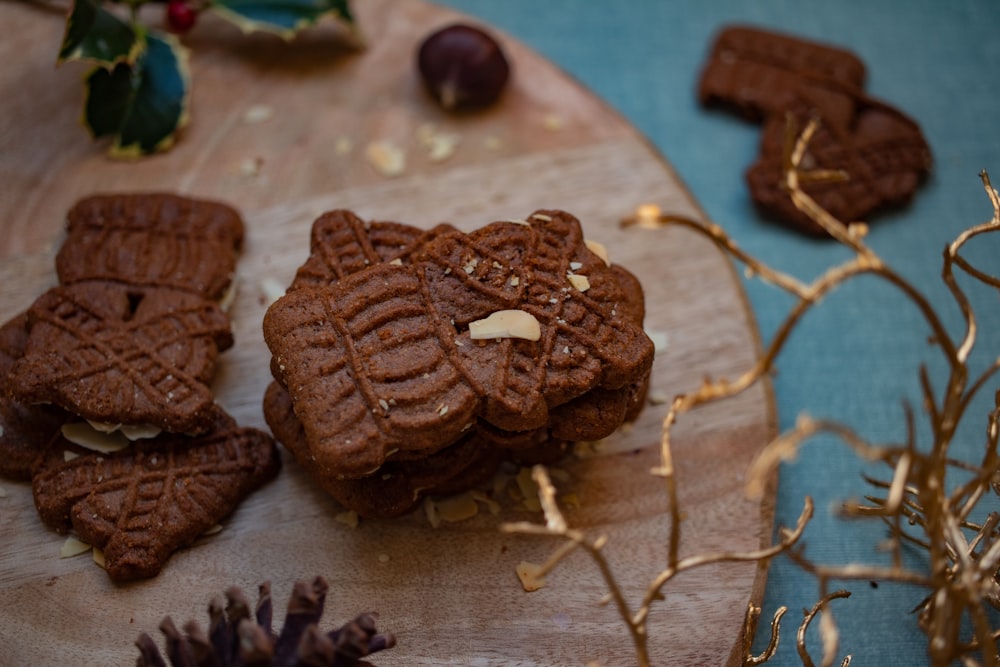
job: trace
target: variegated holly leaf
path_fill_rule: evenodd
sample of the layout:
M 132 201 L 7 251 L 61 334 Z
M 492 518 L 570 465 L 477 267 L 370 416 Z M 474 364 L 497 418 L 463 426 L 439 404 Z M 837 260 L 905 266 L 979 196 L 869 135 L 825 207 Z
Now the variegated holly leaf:
M 64 62 L 68 60 L 85 60 L 94 62 L 106 68 L 110 68 L 120 63 L 133 63 L 143 51 L 145 44 L 143 37 L 128 23 L 102 7 L 94 0 L 74 0 L 67 20 L 65 34 L 59 51 L 58 62 Z
M 87 94 L 84 120 L 95 138 L 113 136 L 115 140 L 110 152 L 115 157 L 135 157 L 169 149 L 174 143 L 177 132 L 187 124 L 190 93 L 187 50 L 173 36 L 150 33 L 145 38 L 146 48 L 134 64 L 120 62 L 112 68 L 95 68 L 86 79 Z
M 208 6 L 225 18 L 238 25 L 244 32 L 263 31 L 276 33 L 287 39 L 292 37 L 297 32 L 316 23 L 322 18 L 331 16 L 353 27 L 354 19 L 350 9 L 348 0 L 215 0 Z

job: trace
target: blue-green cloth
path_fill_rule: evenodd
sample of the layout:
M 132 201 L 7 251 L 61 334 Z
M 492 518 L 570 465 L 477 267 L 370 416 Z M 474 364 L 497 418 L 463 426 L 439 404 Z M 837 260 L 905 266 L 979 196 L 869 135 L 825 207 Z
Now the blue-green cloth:
M 753 255 L 802 279 L 812 278 L 849 255 L 830 242 L 809 239 L 763 221 L 751 205 L 743 174 L 756 155 L 761 128 L 727 113 L 700 108 L 694 91 L 712 38 L 723 26 L 740 23 L 778 30 L 848 48 L 868 64 L 867 92 L 902 109 L 922 126 L 935 157 L 933 173 L 908 208 L 874 219 L 868 243 L 893 267 L 926 295 L 949 322 L 953 337 L 961 334 L 959 314 L 940 279 L 942 250 L 963 228 L 988 220 L 992 212 L 978 175 L 985 168 L 1000 185 L 1000 3 L 995 0 L 632 0 L 614 3 L 577 0 L 447 0 L 443 2 L 519 39 L 571 74 L 616 108 L 666 156 L 709 217 Z M 900 442 L 906 437 L 904 401 L 914 408 L 922 442 L 927 443 L 926 421 L 921 409 L 917 369 L 925 363 L 939 388 L 945 371 L 938 348 L 928 346 L 928 329 L 918 311 L 883 281 L 865 277 L 842 287 L 804 319 L 781 356 L 774 384 L 781 429 L 791 428 L 800 413 L 843 421 L 874 442 Z M 888 534 L 879 520 L 845 521 L 835 514 L 839 503 L 871 492 L 860 472 L 882 474 L 886 469 L 863 464 L 841 443 L 823 438 L 805 447 L 798 460 L 781 468 L 776 524 L 793 525 L 807 494 L 816 500 L 817 514 L 805 536 L 807 557 L 818 563 L 888 562 L 878 547 Z M 831 605 L 842 634 L 841 654 L 853 654 L 853 665 L 927 665 L 926 641 L 911 611 L 924 595 L 924 590 L 864 581 L 839 582 L 853 594 Z M 813 605 L 819 593 L 815 579 L 783 558 L 771 567 L 764 606 L 765 622 L 779 605 L 789 606 L 780 652 L 770 665 L 800 665 L 793 641 L 802 610 Z M 980 327 L 976 369 L 1000 355 L 1000 302 L 995 291 L 973 291 Z M 763 338 L 769 340 L 792 301 L 776 289 L 751 280 L 745 286 Z M 977 453 L 984 440 L 985 418 L 1000 379 L 995 379 L 969 414 L 959 439 L 968 452 Z M 1000 237 L 978 241 L 968 254 L 993 275 L 1000 273 Z M 808 639 L 817 664 L 822 654 L 815 634 Z M 1000 510 L 996 495 L 983 500 L 984 509 Z M 914 568 L 922 565 L 916 549 L 908 555 Z

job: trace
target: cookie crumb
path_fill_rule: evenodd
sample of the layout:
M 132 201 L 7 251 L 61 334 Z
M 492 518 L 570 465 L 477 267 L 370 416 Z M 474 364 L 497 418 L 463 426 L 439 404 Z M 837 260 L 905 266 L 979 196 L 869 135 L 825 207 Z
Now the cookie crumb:
M 249 107 L 245 112 L 243 118 L 244 122 L 251 124 L 256 124 L 264 122 L 271 119 L 274 115 L 274 109 L 267 105 L 259 104 Z
M 404 173 L 406 166 L 405 152 L 398 146 L 389 140 L 371 142 L 366 148 L 365 153 L 370 164 L 382 175 L 388 177 L 395 177 Z

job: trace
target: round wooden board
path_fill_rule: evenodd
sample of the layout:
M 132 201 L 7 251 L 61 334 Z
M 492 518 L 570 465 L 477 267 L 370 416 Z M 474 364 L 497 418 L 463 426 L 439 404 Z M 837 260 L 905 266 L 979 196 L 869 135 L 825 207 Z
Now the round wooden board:
M 538 55 L 504 37 L 516 74 L 500 104 L 480 114 L 448 117 L 426 98 L 413 73 L 412 53 L 421 36 L 458 16 L 417 0 L 366 0 L 354 4 L 368 45 L 361 51 L 343 47 L 338 26 L 324 24 L 288 45 L 269 35 L 244 36 L 222 22 L 203 20 L 190 36 L 194 90 L 191 124 L 173 152 L 135 162 L 111 162 L 78 125 L 82 68 L 53 66 L 63 17 L 33 5 L 0 4 L 5 68 L 0 69 L 0 219 L 4 227 L 0 268 L 0 318 L 12 317 L 55 281 L 51 260 L 66 209 L 81 196 L 106 191 L 168 190 L 229 201 L 244 212 L 249 233 L 233 312 L 237 345 L 227 353 L 215 388 L 220 401 L 243 425 L 265 427 L 259 403 L 270 374 L 260 328 L 268 282 L 287 283 L 306 254 L 310 224 L 319 212 L 337 207 L 352 208 L 364 218 L 395 219 L 427 227 L 444 220 L 469 229 L 497 219 L 522 218 L 537 208 L 564 208 L 582 219 L 586 233 L 639 276 L 647 292 L 647 330 L 666 334 L 667 346 L 656 355 L 651 396 L 666 397 L 695 389 L 705 376 L 733 377 L 753 363 L 759 350 L 754 326 L 733 267 L 711 244 L 684 230 L 622 230 L 617 223 L 640 203 L 653 202 L 672 213 L 703 216 L 668 165 L 623 119 Z M 352 529 L 335 519 L 341 509 L 313 486 L 288 457 L 280 477 L 242 505 L 218 533 L 175 555 L 157 578 L 115 586 L 87 556 L 59 559 L 62 537 L 40 526 L 28 485 L 4 481 L 0 498 L 0 645 L 9 664 L 132 665 L 138 633 L 154 634 L 163 615 L 205 623 L 208 600 L 235 584 L 252 595 L 260 581 L 271 580 L 279 619 L 293 581 L 323 574 L 332 584 L 324 624 L 331 627 L 364 610 L 379 611 L 381 626 L 397 635 L 400 646 L 375 658 L 378 665 L 612 665 L 630 662 L 631 642 L 614 606 L 600 604 L 607 590 L 594 563 L 581 552 L 571 555 L 536 593 L 523 592 L 514 571 L 520 561 L 543 562 L 559 545 L 556 541 L 503 534 L 501 522 L 541 519 L 503 489 L 500 511 L 432 528 L 421 511 L 395 521 L 366 521 Z M 743 476 L 752 456 L 776 431 L 769 388 L 761 384 L 732 400 L 685 415 L 673 434 L 684 519 L 682 554 L 754 549 L 770 538 L 773 496 L 755 502 L 744 497 Z M 669 521 L 662 483 L 648 472 L 657 464 L 663 405 L 649 405 L 635 426 L 606 440 L 597 455 L 560 464 L 556 478 L 569 524 L 609 539 L 603 552 L 633 606 L 665 563 Z M 651 648 L 655 664 L 738 664 L 737 648 L 748 601 L 761 599 L 766 569 L 745 563 L 694 570 L 672 582 L 650 618 Z M 365 160 L 365 145 L 387 139 L 407 151 L 406 169 L 394 179 L 383 176 Z M 452 157 L 432 162 L 419 136 L 427 122 L 462 138 Z M 261 108 L 273 112 L 266 121 L 252 122 Z

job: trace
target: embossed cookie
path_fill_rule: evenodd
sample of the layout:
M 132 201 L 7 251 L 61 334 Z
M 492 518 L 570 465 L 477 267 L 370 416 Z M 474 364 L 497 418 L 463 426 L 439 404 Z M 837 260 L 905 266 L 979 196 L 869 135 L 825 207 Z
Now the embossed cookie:
M 234 209 L 225 204 L 164 193 L 94 195 L 73 205 L 67 216 L 67 235 L 56 257 L 57 273 L 62 284 L 93 280 L 121 282 L 136 286 L 165 287 L 196 293 L 214 301 L 222 298 L 231 284 L 244 234 L 243 220 Z
M 320 466 L 339 477 L 362 477 L 376 470 L 397 450 L 421 451 L 451 445 L 480 417 L 502 431 L 529 431 L 548 426 L 550 411 L 597 388 L 623 389 L 648 377 L 653 346 L 640 327 L 626 316 L 625 296 L 615 274 L 585 246 L 578 220 L 560 211 L 539 211 L 528 224 L 498 222 L 472 233 L 446 232 L 423 244 L 408 263 L 376 263 L 327 285 L 291 291 L 270 308 L 264 322 L 265 338 L 274 356 L 271 369 L 288 390 L 311 452 Z M 477 341 L 470 330 L 476 323 L 499 311 L 517 311 L 535 323 L 539 334 L 535 340 L 497 336 Z
M 424 495 L 457 493 L 477 486 L 492 476 L 501 460 L 500 450 L 471 432 L 457 442 L 434 453 L 416 459 L 386 462 L 375 474 L 355 479 L 338 478 L 335 472 L 325 470 L 311 455 L 302 424 L 295 415 L 289 394 L 279 383 L 271 382 L 266 390 L 263 406 L 265 418 L 273 434 L 289 451 L 310 477 L 340 504 L 365 518 L 389 518 L 402 515 L 414 509 Z
M 83 450 L 59 436 L 50 444 L 49 455 L 34 476 L 32 486 L 37 510 L 44 523 L 61 532 L 72 528 L 82 540 L 103 550 L 107 574 L 117 582 L 156 575 L 174 552 L 193 543 L 203 533 L 230 515 L 244 498 L 279 473 L 280 459 L 273 438 L 258 430 L 238 427 L 230 417 L 217 409 L 207 432 L 195 437 L 164 433 L 154 438 L 134 441 L 130 446 L 110 454 Z M 79 455 L 66 461 L 62 451 L 69 450 Z
M 443 223 L 428 231 L 398 222 L 380 221 L 365 222 L 352 212 L 344 209 L 338 209 L 323 214 L 312 224 L 310 242 L 310 255 L 298 270 L 289 291 L 304 287 L 319 287 L 332 284 L 347 276 L 379 263 L 410 263 L 410 257 L 428 241 L 445 232 L 456 231 L 452 226 Z
M 908 202 L 929 173 L 932 161 L 930 149 L 917 123 L 897 109 L 867 97 L 858 97 L 858 110 L 849 124 L 838 124 L 823 116 L 823 122 L 809 144 L 805 162 L 807 168 L 842 171 L 844 180 L 803 183 L 802 190 L 838 220 L 847 223 L 866 220 L 875 213 Z M 759 158 L 745 173 L 754 204 L 768 215 L 793 224 L 802 231 L 814 235 L 827 234 L 820 226 L 795 207 L 783 185 L 787 118 L 794 117 L 799 127 L 804 127 L 814 112 L 814 105 L 802 102 L 789 108 L 786 116 L 772 116 L 764 123 Z
M 699 83 L 699 98 L 704 105 L 723 105 L 764 124 L 759 158 L 745 174 L 754 204 L 768 216 L 811 235 L 825 236 L 827 232 L 794 205 L 783 183 L 789 126 L 802 129 L 810 119 L 819 118 L 821 128 L 810 144 L 802 166 L 806 170 L 839 171 L 844 178 L 803 183 L 803 190 L 838 220 L 845 223 L 857 222 L 909 200 L 928 174 L 932 164 L 931 151 L 917 123 L 897 109 L 864 93 L 865 66 L 860 59 L 846 50 L 766 30 L 740 26 L 723 29 L 713 45 Z
M 341 209 L 322 214 L 315 222 L 311 231 L 310 256 L 298 271 L 290 290 L 308 286 L 330 285 L 344 277 L 379 263 L 409 264 L 414 254 L 430 241 L 445 233 L 458 231 L 450 225 L 442 224 L 428 231 L 396 222 L 365 222 L 352 212 Z M 532 436 L 525 432 L 506 432 L 496 429 L 492 440 L 498 446 L 510 449 L 523 449 L 536 446 L 540 438 L 562 441 L 597 440 L 610 435 L 622 422 L 636 419 L 643 403 L 648 383 L 648 375 L 636 385 L 614 390 L 599 389 L 552 409 L 548 426 Z M 637 278 L 622 266 L 613 264 L 610 268 L 624 297 L 622 313 L 638 326 L 642 325 L 645 313 L 643 288 Z M 397 458 L 413 458 L 403 451 Z
M 715 39 L 699 81 L 698 95 L 702 104 L 727 106 L 750 120 L 761 121 L 773 114 L 780 114 L 795 101 L 795 96 L 803 91 L 834 120 L 846 123 L 855 113 L 855 98 L 865 85 L 866 69 L 862 60 L 847 50 L 798 38 L 793 36 L 746 26 L 733 26 L 722 30 Z
M 233 341 L 228 319 L 215 303 L 193 294 L 170 289 L 137 287 L 102 281 L 90 281 L 55 287 L 38 298 L 28 311 L 29 334 L 22 357 L 15 362 L 7 378 L 14 399 L 26 404 L 51 403 L 91 421 L 113 424 L 148 424 L 173 432 L 198 433 L 212 424 L 215 400 L 208 385 L 213 375 L 219 353 L 231 346 Z
M 0 476 L 23 481 L 30 480 L 32 470 L 47 444 L 69 416 L 62 410 L 52 405 L 28 405 L 11 398 L 8 389 L 8 375 L 15 362 L 22 357 L 28 336 L 26 314 L 22 313 L 0 326 Z

